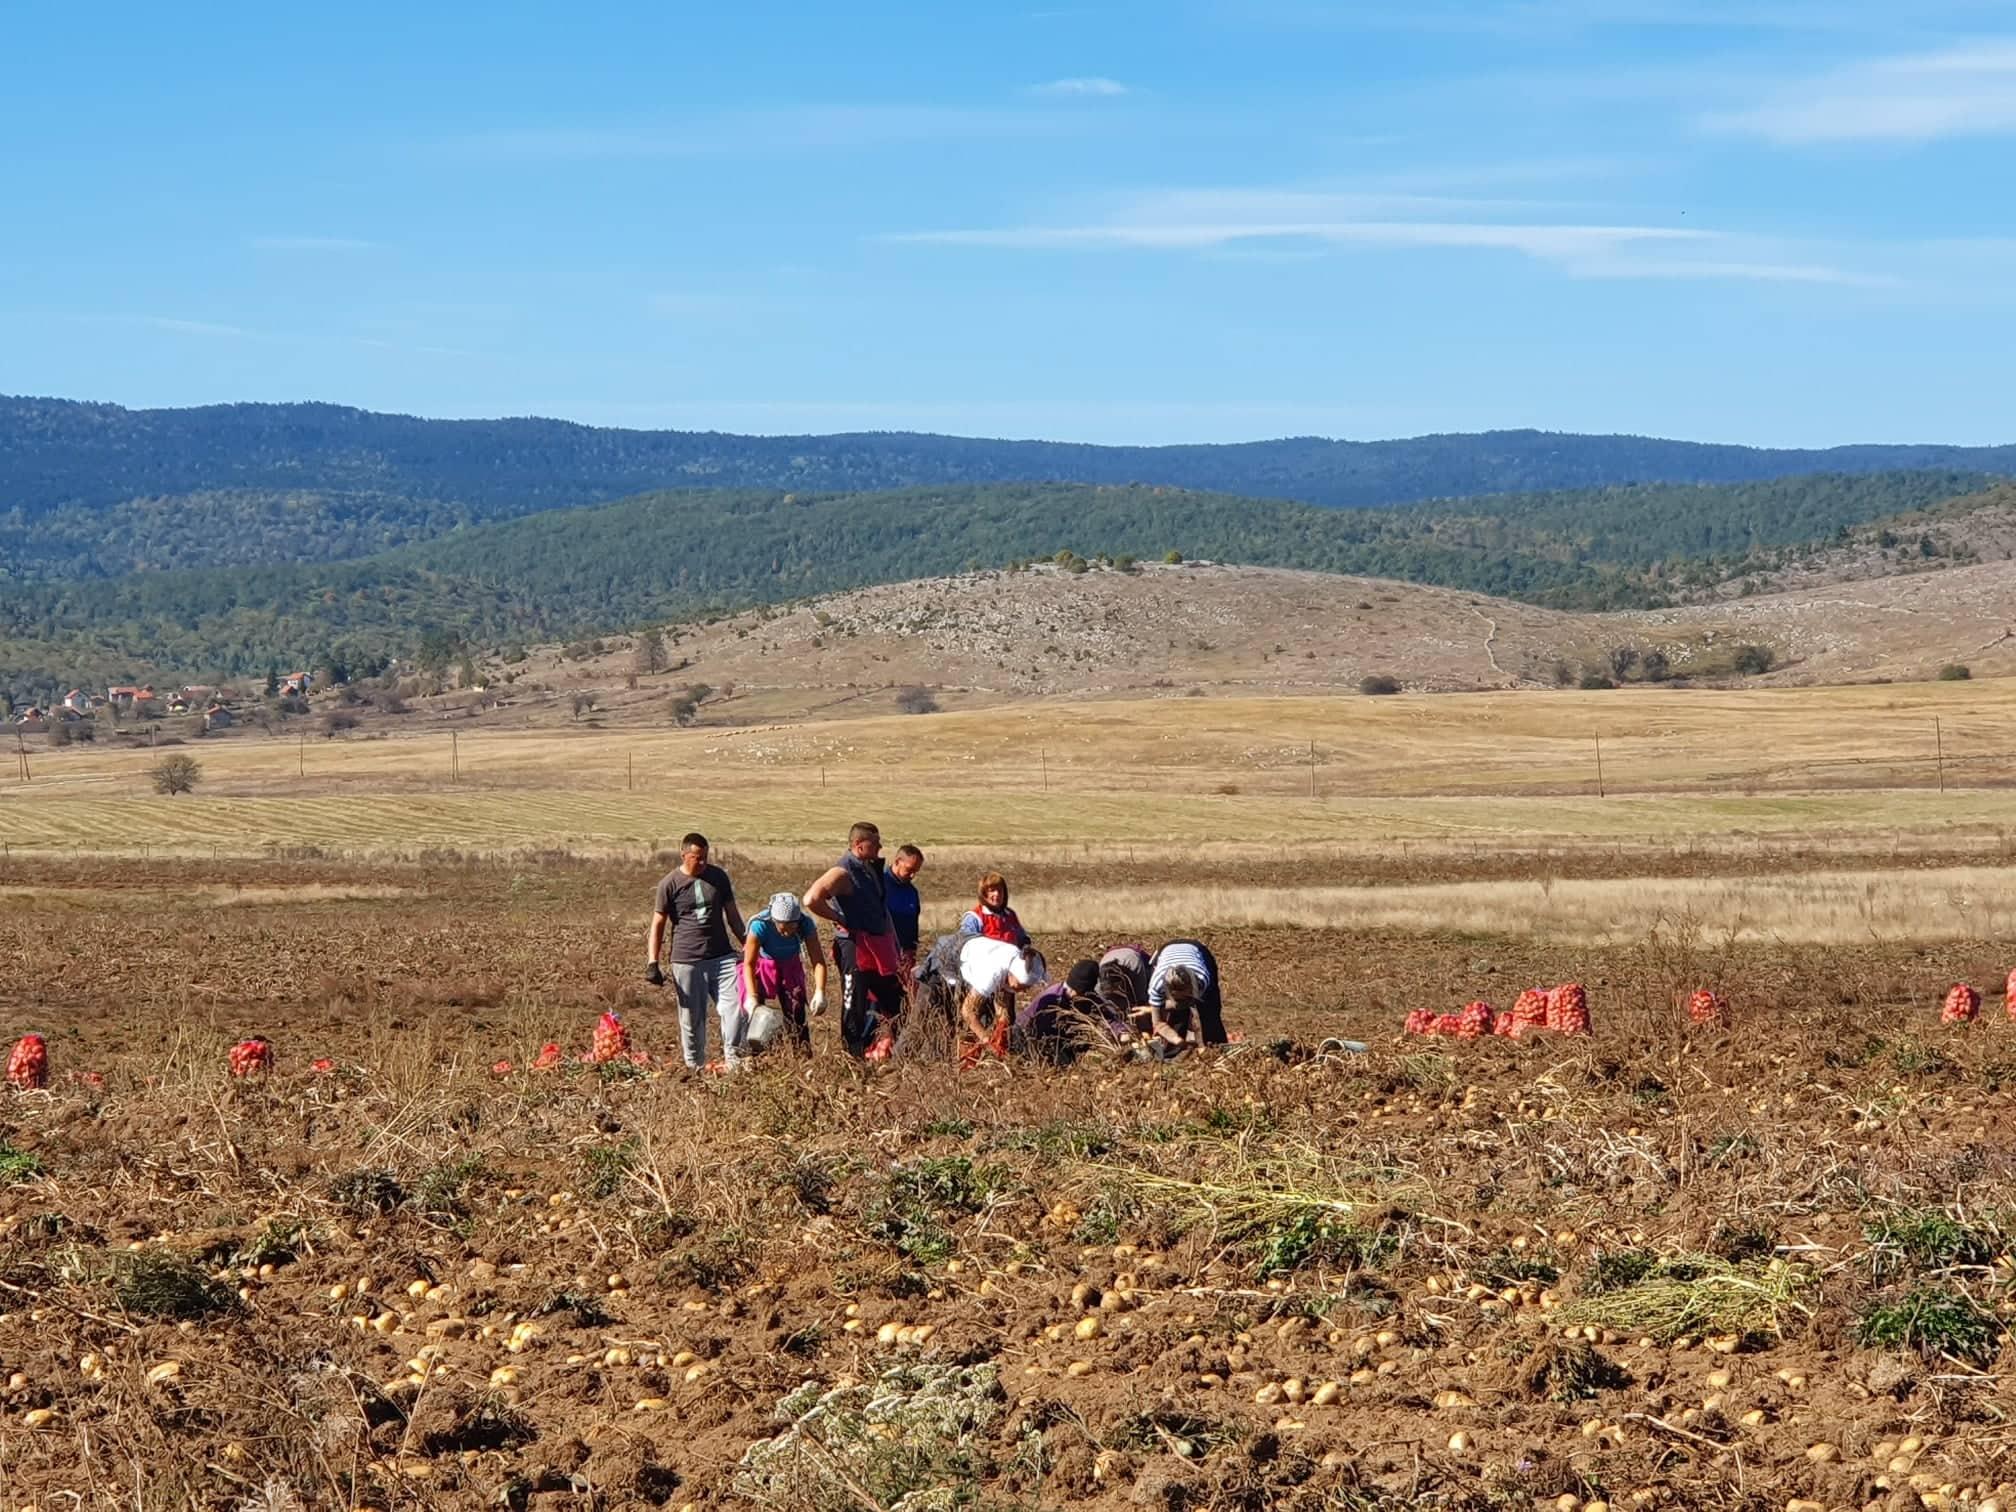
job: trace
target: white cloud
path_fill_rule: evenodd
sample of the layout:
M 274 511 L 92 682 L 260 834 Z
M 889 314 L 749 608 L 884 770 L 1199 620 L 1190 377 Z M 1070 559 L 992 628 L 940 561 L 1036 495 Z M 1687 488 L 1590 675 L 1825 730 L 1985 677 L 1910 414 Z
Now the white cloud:
M 1128 86 L 1108 77 L 1093 76 L 1062 78 L 1034 87 L 1033 92 L 1044 96 L 1076 98 L 1113 98 L 1130 94 Z
M 885 240 L 924 245 L 1038 251 L 1127 250 L 1190 254 L 1416 251 L 1466 251 L 1524 256 L 1578 278 L 1763 282 L 1851 287 L 1896 287 L 1902 281 L 1886 273 L 1836 266 L 1813 250 L 1768 237 L 1703 228 L 1536 215 L 1547 207 L 1516 201 L 1275 189 L 1208 188 L 1171 191 L 1120 201 L 1106 218 L 1075 223 L 942 229 L 895 234 Z
M 1759 137 L 1785 147 L 1854 142 L 1924 143 L 1944 138 L 2016 134 L 2016 40 L 1997 39 L 1944 50 L 1865 62 L 1782 87 L 1750 106 L 1708 116 L 1710 129 Z
M 336 252 L 361 252 L 375 250 L 381 245 L 371 240 L 348 237 L 282 235 L 254 237 L 251 242 L 253 249 L 263 251 Z

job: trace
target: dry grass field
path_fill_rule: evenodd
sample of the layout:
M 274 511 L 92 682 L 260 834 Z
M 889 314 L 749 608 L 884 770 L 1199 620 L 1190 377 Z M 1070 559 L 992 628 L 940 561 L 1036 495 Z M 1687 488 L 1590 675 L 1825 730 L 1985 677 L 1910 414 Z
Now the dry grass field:
M 2012 699 L 1982 684 L 1829 690 L 1112 703 L 760 729 L 463 735 L 452 786 L 445 737 L 192 743 L 206 780 L 187 798 L 147 790 L 148 750 L 36 752 L 31 782 L 0 785 L 0 1037 L 47 1035 L 50 1088 L 0 1095 L 0 1509 L 768 1508 L 791 1512 L 987 1509 L 1814 1509 L 2015 1507 L 2016 1037 L 2000 985 L 2016 961 L 2008 806 L 1992 761 Z M 947 924 L 982 867 L 1001 864 L 1053 964 L 1130 935 L 1204 934 L 1222 959 L 1234 1048 L 1165 1066 L 1102 1053 L 1060 1070 L 1018 1061 L 960 1075 L 921 1019 L 897 1062 L 871 1075 L 841 1057 L 829 1013 L 809 1061 L 774 1057 L 733 1078 L 682 1071 L 669 1004 L 638 972 L 656 852 L 695 824 L 714 835 L 747 901 L 808 883 L 858 814 L 926 847 L 929 920 Z M 1592 1035 L 1470 1042 L 1402 1037 L 1403 1016 L 1572 980 L 1588 986 Z M 528 1069 L 546 1041 L 578 1055 L 604 1009 L 621 1013 L 647 1062 Z M 276 1047 L 270 1076 L 228 1078 L 226 1047 L 257 1032 Z M 1955 980 L 1984 990 L 1981 1022 L 1942 1028 L 1938 1003 Z M 1949 792 L 1908 753 L 1936 716 L 1947 741 Z M 1597 727 L 1619 795 L 1597 799 L 1578 766 Z M 1729 999 L 1726 1023 L 1694 1027 L 1680 1005 L 1699 986 Z

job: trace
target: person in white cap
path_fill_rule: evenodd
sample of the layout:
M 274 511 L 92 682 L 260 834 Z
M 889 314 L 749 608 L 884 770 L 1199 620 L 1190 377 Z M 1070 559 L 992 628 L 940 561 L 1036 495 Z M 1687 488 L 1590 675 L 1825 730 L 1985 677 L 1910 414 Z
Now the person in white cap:
M 827 964 L 817 928 L 794 894 L 782 892 L 773 895 L 765 909 L 749 922 L 742 963 L 742 1007 L 746 1015 L 766 1001 L 775 1001 L 797 1048 L 809 1053 L 811 1045 L 808 1017 L 824 1013 Z M 808 955 L 813 968 L 812 987 L 808 998 L 805 962 Z
M 959 1012 L 963 1032 L 958 1050 L 961 1069 L 972 1069 L 988 1052 L 1005 1061 L 1017 992 L 1043 981 L 1047 971 L 1042 956 L 1024 945 L 983 936 L 967 936 L 959 946 L 959 977 L 964 990 Z

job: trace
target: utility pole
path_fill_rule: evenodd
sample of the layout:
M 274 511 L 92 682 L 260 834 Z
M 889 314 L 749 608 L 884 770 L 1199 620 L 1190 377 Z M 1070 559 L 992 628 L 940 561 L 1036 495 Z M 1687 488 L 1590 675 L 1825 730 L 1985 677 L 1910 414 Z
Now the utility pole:
M 1310 744 L 1310 773 L 1309 794 L 1312 799 L 1317 796 L 1317 764 L 1316 745 L 1313 737 Z
M 1943 734 L 1940 718 L 1935 715 L 1935 757 L 1938 786 L 1938 791 L 1943 794 L 1946 790 L 1943 768 Z
M 451 731 L 451 764 L 450 777 L 451 783 L 459 782 L 459 731 Z
M 1041 764 L 1041 778 L 1043 790 L 1047 792 L 1048 787 L 1047 772 L 1047 748 L 1039 747 L 1039 760 Z
M 626 791 L 634 791 L 634 751 L 626 751 Z
M 1602 764 L 1600 734 L 1594 736 L 1595 744 L 1595 752 L 1597 785 L 1599 798 L 1606 796 Z
M 297 775 L 305 778 L 305 732 L 300 736 L 297 757 Z

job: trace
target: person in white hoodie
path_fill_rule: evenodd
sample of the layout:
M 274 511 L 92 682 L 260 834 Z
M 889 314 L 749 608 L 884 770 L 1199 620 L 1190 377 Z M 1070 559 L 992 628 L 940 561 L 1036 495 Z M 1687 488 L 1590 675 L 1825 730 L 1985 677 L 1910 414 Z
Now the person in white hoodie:
M 983 936 L 964 936 L 958 947 L 958 971 L 961 986 L 959 1060 L 961 1069 L 972 1069 L 987 1053 L 1005 1061 L 1008 1052 L 1010 1027 L 1014 1018 L 1016 993 L 1044 981 L 1047 970 L 1042 956 L 1025 945 Z

